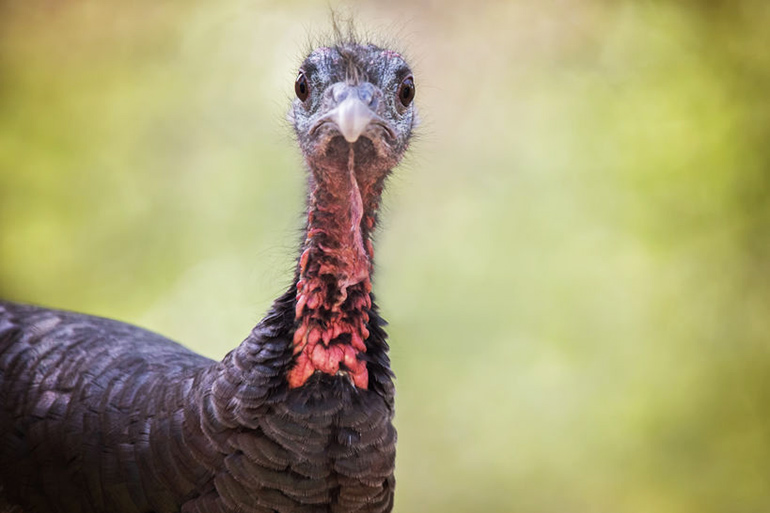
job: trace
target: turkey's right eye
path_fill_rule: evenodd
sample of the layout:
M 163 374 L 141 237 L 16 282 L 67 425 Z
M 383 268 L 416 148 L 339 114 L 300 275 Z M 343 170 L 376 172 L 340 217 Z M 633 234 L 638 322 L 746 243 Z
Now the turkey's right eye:
M 306 77 L 304 73 L 300 71 L 295 82 L 295 92 L 297 96 L 300 100 L 304 102 L 308 98 L 309 94 L 309 84 Z

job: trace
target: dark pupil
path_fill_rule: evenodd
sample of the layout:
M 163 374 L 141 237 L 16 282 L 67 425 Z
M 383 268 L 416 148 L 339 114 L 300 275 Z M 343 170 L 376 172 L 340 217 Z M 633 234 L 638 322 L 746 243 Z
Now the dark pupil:
M 410 76 L 402 81 L 398 94 L 400 97 L 402 105 L 406 107 L 409 105 L 414 97 L 415 93 L 414 83 Z
M 309 95 L 309 86 L 306 78 L 304 74 L 300 73 L 295 83 L 295 92 L 299 99 L 304 102 Z

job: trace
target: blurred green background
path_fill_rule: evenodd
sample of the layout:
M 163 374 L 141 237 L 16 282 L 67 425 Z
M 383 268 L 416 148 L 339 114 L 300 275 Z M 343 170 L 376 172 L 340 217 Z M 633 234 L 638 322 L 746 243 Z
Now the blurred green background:
M 763 1 L 644 1 L 556 0 L 497 2 L 358 2 L 354 8 L 362 25 L 398 42 L 414 63 L 422 123 L 410 156 L 391 180 L 377 246 L 378 266 L 375 287 L 391 334 L 393 366 L 397 374 L 398 480 L 396 512 L 770 512 L 770 3 Z M 0 297 L 118 318 L 152 328 L 216 359 L 237 344 L 289 282 L 302 220 L 303 170 L 285 115 L 298 65 L 310 39 L 330 27 L 327 1 L 5 1 L 0 4 Z

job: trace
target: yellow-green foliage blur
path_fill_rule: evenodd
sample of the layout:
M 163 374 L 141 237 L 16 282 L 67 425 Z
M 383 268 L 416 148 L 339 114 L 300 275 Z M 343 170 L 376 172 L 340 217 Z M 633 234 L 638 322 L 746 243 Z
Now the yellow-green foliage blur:
M 361 25 L 399 43 L 416 67 L 417 101 L 423 121 L 409 156 L 390 181 L 377 244 L 376 292 L 389 328 L 397 384 L 398 478 L 396 512 L 655 513 L 770 512 L 770 2 L 753 1 L 530 1 L 503 2 L 361 2 L 354 7 Z M 0 4 L 0 297 L 123 319 L 154 329 L 216 359 L 236 345 L 289 283 L 302 221 L 304 173 L 285 115 L 298 65 L 314 34 L 329 31 L 329 6 L 325 1 L 200 0 L 195 2 L 6 0 Z

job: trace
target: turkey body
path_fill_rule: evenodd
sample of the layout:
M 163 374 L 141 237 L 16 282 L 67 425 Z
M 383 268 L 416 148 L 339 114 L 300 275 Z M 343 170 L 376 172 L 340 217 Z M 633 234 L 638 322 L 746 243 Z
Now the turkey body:
M 290 116 L 308 171 L 307 225 L 292 284 L 245 339 L 219 362 L 205 358 L 166 338 L 140 328 L 103 318 L 0 301 L 0 513 L 62 513 L 389 512 L 393 505 L 396 432 L 392 425 L 394 391 L 385 335 L 371 289 L 373 251 L 371 240 L 384 181 L 405 151 L 416 119 L 412 73 L 399 53 L 341 38 L 333 45 L 312 51 L 299 69 Z
M 288 390 L 282 379 L 292 359 L 283 339 L 290 334 L 279 311 L 281 301 L 244 342 L 221 362 L 211 361 L 159 335 L 114 320 L 0 302 L 0 477 L 8 503 L 25 505 L 21 511 L 64 512 L 329 511 L 327 504 L 336 501 L 335 511 L 386 511 L 391 507 L 393 487 L 392 468 L 395 455 L 395 431 L 392 426 L 392 386 L 387 394 L 357 390 L 342 378 L 319 375 L 304 387 Z

